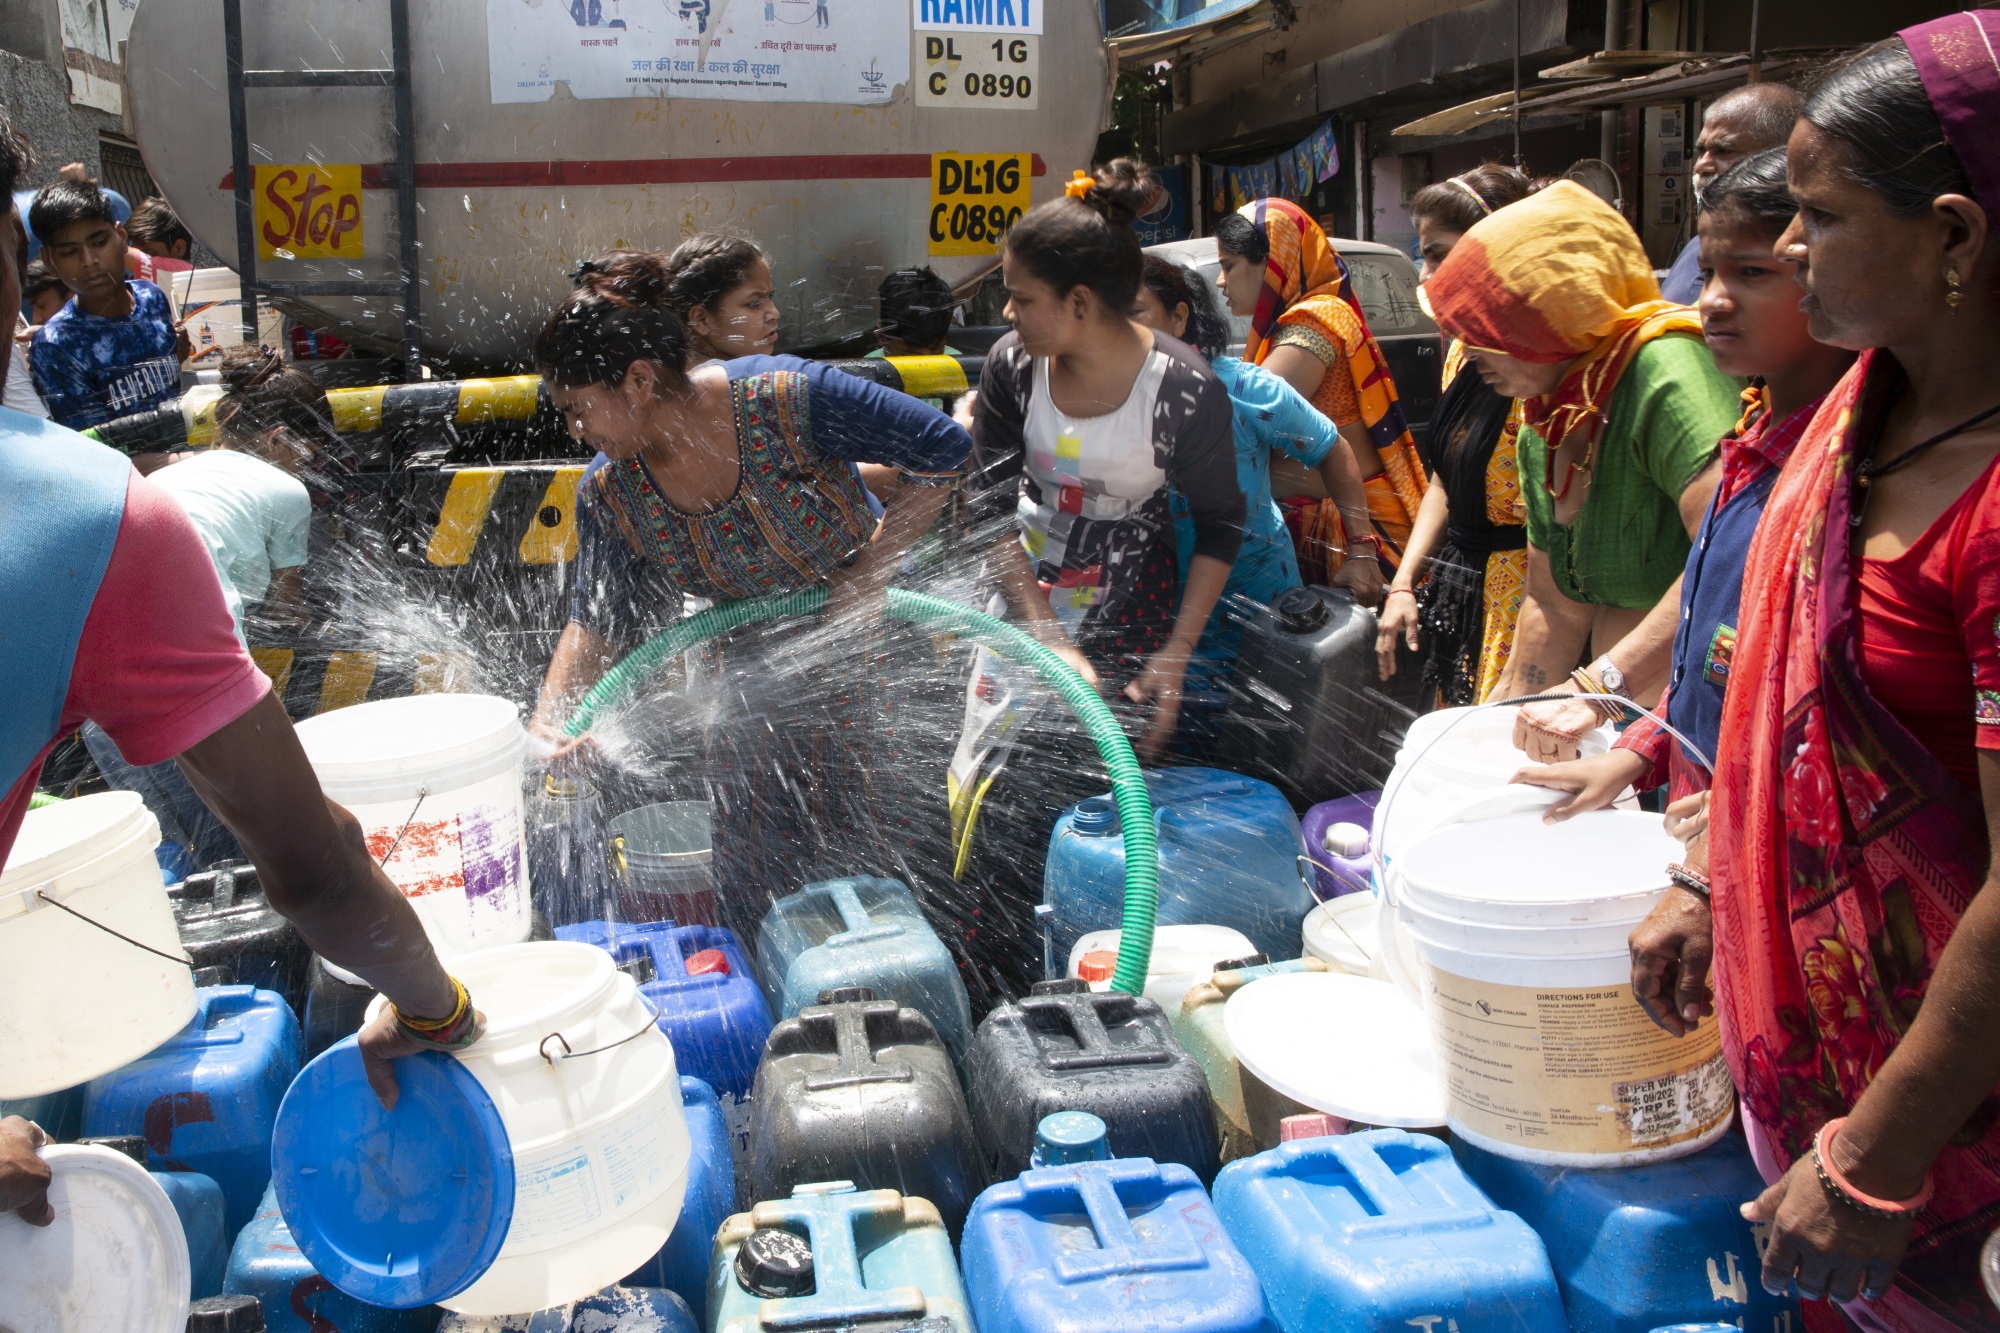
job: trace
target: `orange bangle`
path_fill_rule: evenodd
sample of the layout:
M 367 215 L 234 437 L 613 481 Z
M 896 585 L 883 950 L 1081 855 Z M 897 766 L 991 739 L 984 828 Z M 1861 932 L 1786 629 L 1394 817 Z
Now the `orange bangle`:
M 1833 1161 L 1830 1149 L 1834 1137 L 1847 1118 L 1843 1116 L 1827 1121 L 1815 1137 L 1812 1149 L 1814 1165 L 1823 1187 L 1841 1201 L 1860 1211 L 1888 1218 L 1902 1217 L 1921 1211 L 1934 1196 L 1934 1180 L 1929 1172 L 1917 1194 L 1903 1201 L 1884 1200 L 1862 1192 L 1847 1181 Z

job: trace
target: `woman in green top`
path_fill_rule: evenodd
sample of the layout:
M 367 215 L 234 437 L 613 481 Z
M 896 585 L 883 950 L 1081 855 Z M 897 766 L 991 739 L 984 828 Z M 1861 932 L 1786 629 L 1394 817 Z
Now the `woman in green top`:
M 1720 437 L 1736 421 L 1739 385 L 1714 369 L 1694 310 L 1661 300 L 1646 255 L 1625 219 L 1583 188 L 1564 181 L 1486 218 L 1469 231 L 1426 286 L 1441 328 L 1464 342 L 1482 377 L 1500 394 L 1523 399 L 1526 422 L 1518 440 L 1529 549 L 1527 583 L 1513 655 L 1494 697 L 1539 692 L 1572 680 L 1584 691 L 1656 695 L 1661 681 L 1627 682 L 1600 660 L 1586 669 L 1577 665 L 1632 632 L 1663 597 L 1677 594 L 1679 575 L 1719 474 L 1715 461 Z M 1573 737 L 1517 733 L 1535 760 L 1574 757 Z

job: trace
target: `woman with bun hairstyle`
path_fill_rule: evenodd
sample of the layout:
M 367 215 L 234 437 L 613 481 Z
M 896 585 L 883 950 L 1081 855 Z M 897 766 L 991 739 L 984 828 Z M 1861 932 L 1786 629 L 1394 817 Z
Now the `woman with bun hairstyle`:
M 1009 231 L 1002 258 L 1010 332 L 989 351 L 972 415 L 980 472 L 969 506 L 977 538 L 989 535 L 999 592 L 991 601 L 1123 707 L 1152 704 L 1135 746 L 1144 761 L 1156 763 L 1176 735 L 1186 675 L 1240 548 L 1246 503 L 1237 481 L 1228 392 L 1198 352 L 1130 317 L 1141 288 L 1144 255 L 1130 224 L 1150 195 L 1150 178 L 1136 161 L 1121 159 L 1070 181 L 1065 198 L 1034 207 Z M 948 773 L 955 875 L 972 899 L 964 915 L 975 1005 L 1026 991 L 1041 975 L 1041 944 L 1031 910 L 1040 899 L 1050 826 L 1064 807 L 1103 789 L 1103 769 L 1081 727 L 1036 680 L 980 651 L 968 693 L 963 732 Z M 1186 498 L 1191 536 L 1186 578 L 1181 577 L 1170 487 Z
M 1153 710 L 1137 748 L 1148 761 L 1162 755 L 1177 725 L 1184 672 L 1224 587 L 1241 541 L 1246 502 L 1237 483 L 1228 393 L 1198 352 L 1130 318 L 1143 273 L 1143 250 L 1130 224 L 1149 196 L 1150 178 L 1140 163 L 1120 158 L 1089 177 L 1077 172 L 1065 198 L 1035 207 L 1010 230 L 1002 257 L 1010 332 L 988 354 L 974 416 L 982 480 L 974 517 L 1018 517 L 997 543 L 1001 581 L 1012 614 L 1088 677 Z M 1196 537 L 1185 586 L 1178 574 L 1169 485 L 1186 495 Z
M 312 376 L 285 361 L 273 348 L 238 347 L 225 350 L 219 371 L 224 395 L 215 403 L 214 414 L 220 437 L 219 446 L 249 453 L 296 476 L 308 471 L 322 452 L 339 444 L 326 391 Z
M 1132 317 L 1155 330 L 1179 338 L 1206 357 L 1230 394 L 1238 482 L 1246 501 L 1244 537 L 1223 595 L 1265 605 L 1302 582 L 1293 545 L 1271 491 L 1270 469 L 1273 456 L 1279 453 L 1320 474 L 1330 494 L 1339 497 L 1341 512 L 1364 524 L 1368 513 L 1361 479 L 1333 424 L 1284 381 L 1263 368 L 1226 354 L 1230 329 L 1216 306 L 1212 290 L 1186 266 L 1149 254 Z M 1210 688 L 1222 688 L 1240 647 L 1241 625 L 1235 615 L 1213 615 L 1200 643 L 1198 658 L 1218 669 Z M 1176 489 L 1173 495 L 1183 575 L 1196 540 L 1187 501 Z
M 551 315 L 536 341 L 536 363 L 572 435 L 598 451 L 579 486 L 577 572 L 570 617 L 548 669 L 533 728 L 553 741 L 572 708 L 643 631 L 677 617 L 684 593 L 721 602 L 824 585 L 845 638 L 867 633 L 879 618 L 885 589 L 911 544 L 937 516 L 967 460 L 971 442 L 961 426 L 912 398 L 790 356 L 751 356 L 689 369 L 689 332 L 673 311 L 670 266 L 657 254 L 625 252 L 582 265 L 575 290 Z M 814 875 L 882 871 L 882 861 L 850 850 L 873 836 L 865 766 L 851 750 L 870 743 L 872 726 L 829 716 L 852 701 L 770 697 L 781 661 L 799 658 L 793 629 L 751 633 L 725 646 L 724 688 L 741 702 L 750 725 L 708 728 L 718 884 L 731 925 L 756 924 L 770 896 L 794 891 Z M 843 660 L 840 672 L 790 673 L 794 689 L 864 694 L 866 668 Z M 880 512 L 857 477 L 860 461 L 895 466 L 903 481 Z M 757 658 L 755 643 L 786 646 Z
M 1252 319 L 1244 358 L 1279 375 L 1340 428 L 1364 481 L 1373 523 L 1362 531 L 1343 524 L 1342 547 L 1350 554 L 1364 552 L 1381 560 L 1354 560 L 1347 584 L 1371 607 L 1380 601 L 1384 565 L 1396 567 L 1423 498 L 1423 467 L 1404 419 L 1388 364 L 1371 335 L 1344 263 L 1317 223 L 1286 199 L 1257 199 L 1217 222 L 1218 284 L 1233 315 Z
M 1519 400 L 1502 397 L 1484 382 L 1459 339 L 1450 339 L 1445 352 L 1442 377 L 1444 392 L 1430 424 L 1432 471 L 1404 556 L 1387 590 L 1378 628 L 1377 651 L 1382 679 L 1395 675 L 1398 639 L 1414 650 L 1424 647 L 1423 680 L 1449 707 L 1477 703 L 1490 695 L 1509 659 L 1526 582 L 1525 508 L 1519 482 L 1515 439 L 1522 419 Z M 1417 230 L 1422 276 L 1428 280 L 1463 235 L 1486 216 L 1533 193 L 1533 181 L 1514 167 L 1489 163 L 1418 191 L 1408 207 Z
M 681 320 L 687 331 L 691 368 L 736 358 L 775 352 L 780 320 L 768 256 L 752 239 L 727 233 L 703 233 L 681 243 L 663 261 L 668 286 L 665 307 Z

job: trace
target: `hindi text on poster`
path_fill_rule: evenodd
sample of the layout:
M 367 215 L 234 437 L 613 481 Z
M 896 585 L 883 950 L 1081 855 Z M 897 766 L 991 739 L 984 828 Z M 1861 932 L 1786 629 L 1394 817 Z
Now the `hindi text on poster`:
M 547 101 L 560 83 L 576 98 L 673 97 L 741 101 L 884 104 L 910 76 L 908 0 L 560 0 L 487 0 L 490 94 L 495 103 Z

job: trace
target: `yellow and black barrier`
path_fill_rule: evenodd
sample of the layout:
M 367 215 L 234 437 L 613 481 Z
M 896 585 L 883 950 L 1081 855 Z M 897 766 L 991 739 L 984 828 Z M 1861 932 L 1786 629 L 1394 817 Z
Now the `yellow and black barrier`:
M 459 427 L 533 420 L 541 406 L 542 388 L 539 375 L 520 375 L 335 389 L 326 392 L 334 428 L 344 434 L 392 433 L 449 423 Z M 211 446 L 217 434 L 214 410 L 222 390 L 204 384 L 157 409 L 104 423 L 85 433 L 129 454 Z M 923 356 L 828 361 L 824 363 L 857 377 L 922 398 L 953 398 L 977 387 L 984 356 Z
M 249 651 L 293 719 L 302 719 L 360 703 L 415 694 L 462 692 L 472 687 L 475 666 L 465 655 L 454 652 L 425 652 L 414 654 L 387 654 L 364 650 L 336 650 L 314 645 L 252 644 Z
M 977 388 L 985 358 L 981 356 L 937 356 L 828 360 L 827 365 L 843 372 L 919 398 L 951 399 Z
M 536 463 L 412 471 L 399 478 L 404 531 L 410 534 L 409 546 L 432 569 L 462 568 L 473 563 L 475 557 L 504 565 L 545 566 L 574 561 L 578 548 L 575 514 L 577 489 L 585 469 L 584 463 Z

